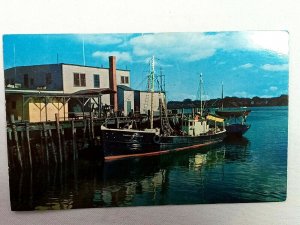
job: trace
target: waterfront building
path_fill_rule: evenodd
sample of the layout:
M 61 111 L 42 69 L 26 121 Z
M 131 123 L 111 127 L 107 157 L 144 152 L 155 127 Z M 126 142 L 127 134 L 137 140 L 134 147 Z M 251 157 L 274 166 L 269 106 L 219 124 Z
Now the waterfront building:
M 146 114 L 150 108 L 150 93 L 134 90 L 130 88 L 130 70 L 116 69 L 116 56 L 109 56 L 109 68 L 68 64 L 64 63 L 13 67 L 4 71 L 5 78 L 6 92 L 7 116 L 13 115 L 20 120 L 27 120 L 31 122 L 46 121 L 55 119 L 55 112 L 65 119 L 74 114 L 86 111 L 96 111 L 103 107 L 111 112 L 118 112 L 123 115 L 127 116 L 130 112 L 138 112 Z M 89 106 L 75 99 L 71 98 L 63 99 L 63 96 L 80 95 L 97 96 Z M 159 111 L 159 94 L 154 92 L 154 111 Z M 39 96 L 45 96 L 50 95 L 54 96 L 50 100 L 45 98 L 39 98 Z M 61 98 L 53 98 L 58 94 Z

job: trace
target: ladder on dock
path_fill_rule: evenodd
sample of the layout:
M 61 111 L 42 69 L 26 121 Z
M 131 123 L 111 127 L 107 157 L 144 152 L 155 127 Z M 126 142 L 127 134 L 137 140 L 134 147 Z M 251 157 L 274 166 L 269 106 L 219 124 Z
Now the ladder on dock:
M 144 107 L 144 113 L 147 114 L 148 114 L 149 105 L 148 107 L 150 97 L 150 93 L 147 93 L 145 98 Z
M 164 97 L 161 97 L 160 100 L 160 104 L 161 122 L 161 126 L 162 132 L 164 136 L 168 136 L 172 134 L 174 131 L 169 122 L 169 120 L 167 110 L 166 103 Z

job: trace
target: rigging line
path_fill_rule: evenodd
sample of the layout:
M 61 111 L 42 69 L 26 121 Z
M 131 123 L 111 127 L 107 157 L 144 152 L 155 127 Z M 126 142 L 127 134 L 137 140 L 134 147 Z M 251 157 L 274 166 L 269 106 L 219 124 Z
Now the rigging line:
M 147 68 L 145 64 L 142 70 L 142 72 L 137 73 L 139 74 L 138 77 L 137 81 L 139 82 L 139 81 L 141 82 L 137 84 L 139 85 L 135 85 L 134 88 L 134 89 L 138 89 L 141 85 L 142 86 L 143 81 L 144 83 L 145 78 L 144 73 L 148 72 L 146 71 L 146 67 Z M 142 76 L 139 75 L 142 74 Z M 141 77 L 142 79 L 143 80 L 140 79 Z
M 143 77 L 145 78 L 137 85 L 135 89 L 138 89 L 138 87 L 142 87 L 142 85 L 147 79 L 147 77 Z

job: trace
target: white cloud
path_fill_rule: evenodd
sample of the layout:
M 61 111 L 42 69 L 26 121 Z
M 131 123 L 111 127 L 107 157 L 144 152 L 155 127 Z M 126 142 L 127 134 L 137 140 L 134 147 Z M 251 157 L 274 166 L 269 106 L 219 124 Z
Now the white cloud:
M 253 64 L 249 63 L 245 64 L 242 65 L 238 67 L 240 68 L 245 69 L 247 69 L 253 67 Z
M 274 52 L 278 54 L 288 55 L 288 33 L 283 31 L 254 31 L 252 32 L 231 32 L 209 33 L 163 33 L 147 34 L 131 38 L 128 43 L 132 46 L 134 55 L 142 57 L 147 57 L 153 55 L 166 58 L 179 58 L 185 61 L 195 61 L 211 57 L 215 54 L 217 50 L 231 51 L 234 50 L 247 50 L 254 51 L 265 50 Z M 250 64 L 245 64 L 246 68 L 250 68 Z
M 76 35 L 76 38 L 80 41 L 84 42 L 85 43 L 99 45 L 107 45 L 120 44 L 125 40 L 126 36 L 127 35 L 115 34 L 83 34 L 81 35 Z
M 250 43 L 252 48 L 262 49 L 271 51 L 276 52 L 280 54 L 288 55 L 289 48 L 288 43 L 289 34 L 285 31 L 258 31 L 254 32 L 247 32 L 247 38 L 249 39 L 248 43 Z
M 268 89 L 272 91 L 277 91 L 279 89 L 275 86 L 272 86 Z
M 116 56 L 116 60 L 119 61 L 123 61 L 132 62 L 132 58 L 130 54 L 127 52 L 117 52 L 119 51 L 105 52 L 97 51 L 93 53 L 92 56 L 96 58 L 100 58 L 104 60 L 107 60 L 109 56 Z
M 287 71 L 288 69 L 288 64 L 266 64 L 262 66 L 261 65 L 261 69 L 268 71 Z
M 232 70 L 234 70 L 234 71 L 238 69 L 248 69 L 253 67 L 253 64 L 249 63 L 248 63 L 241 65 L 237 67 L 233 67 Z
M 185 61 L 194 61 L 210 57 L 210 56 L 214 55 L 217 49 L 222 47 L 222 40 L 219 36 L 223 36 L 223 32 L 215 35 L 209 35 L 201 33 L 158 33 L 156 34 L 147 34 L 132 38 L 129 42 L 133 48 L 133 53 L 137 56 L 146 57 L 152 55 L 156 55 L 161 58 L 180 58 Z

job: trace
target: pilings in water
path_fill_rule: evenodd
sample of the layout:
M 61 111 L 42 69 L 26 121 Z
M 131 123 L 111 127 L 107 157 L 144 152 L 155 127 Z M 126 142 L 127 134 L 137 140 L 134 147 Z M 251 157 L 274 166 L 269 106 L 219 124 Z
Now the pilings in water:
M 133 120 L 127 117 L 113 118 L 95 118 L 91 115 L 81 118 L 74 118 L 67 120 L 60 120 L 59 115 L 55 114 L 55 121 L 36 122 L 32 123 L 24 121 L 16 121 L 14 116 L 11 114 L 10 121 L 7 125 L 8 155 L 10 167 L 28 168 L 32 168 L 40 164 L 44 165 L 61 164 L 71 160 L 77 160 L 79 153 L 82 149 L 99 142 L 100 138 L 101 126 L 104 122 L 109 126 L 120 128 Z
M 12 129 L 14 136 L 15 145 L 17 150 L 17 154 L 20 167 L 23 168 L 23 160 L 20 149 L 19 142 L 18 133 L 16 127 L 14 116 L 15 115 L 11 115 L 11 119 Z

